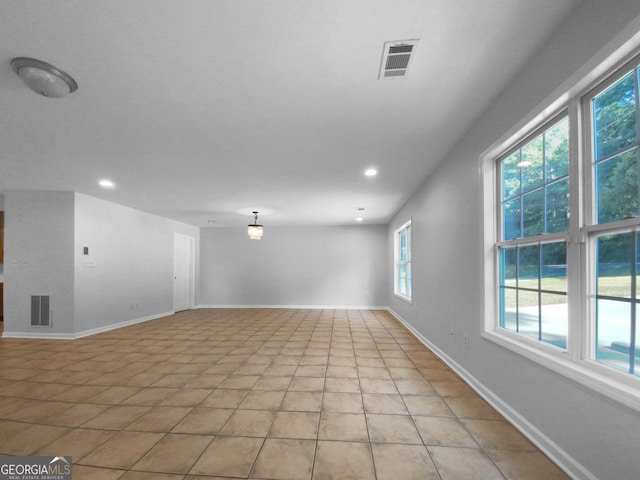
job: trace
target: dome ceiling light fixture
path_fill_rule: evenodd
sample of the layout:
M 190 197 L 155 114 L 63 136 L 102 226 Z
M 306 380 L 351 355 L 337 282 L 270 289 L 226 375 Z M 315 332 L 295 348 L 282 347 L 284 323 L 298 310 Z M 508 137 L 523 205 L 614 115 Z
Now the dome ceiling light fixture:
M 30 89 L 43 96 L 51 98 L 62 98 L 76 91 L 78 86 L 75 80 L 65 72 L 50 64 L 36 59 L 25 57 L 18 57 L 11 60 L 11 65 L 16 74 L 19 76 Z
M 254 223 L 248 225 L 248 234 L 251 240 L 260 240 L 263 235 L 263 225 L 257 224 L 258 216 L 258 212 L 253 210 L 254 218 Z

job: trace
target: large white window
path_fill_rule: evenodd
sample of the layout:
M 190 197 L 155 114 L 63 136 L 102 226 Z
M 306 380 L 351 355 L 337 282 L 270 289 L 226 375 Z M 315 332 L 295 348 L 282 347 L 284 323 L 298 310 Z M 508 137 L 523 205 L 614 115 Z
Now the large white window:
M 409 221 L 395 231 L 394 239 L 395 247 L 394 288 L 394 293 L 401 298 L 410 302 L 412 297 L 411 284 L 411 221 Z
M 485 158 L 485 195 L 486 296 L 486 337 L 640 408 L 640 230 L 640 60 L 639 56 L 568 95 L 540 116 L 541 120 L 509 139 Z
M 639 163 L 640 159 L 639 138 L 640 112 L 638 96 L 638 83 L 640 76 L 640 59 L 636 59 L 611 79 L 586 96 L 584 100 L 585 121 L 589 129 L 588 159 L 592 176 L 591 200 L 585 228 L 591 266 L 588 282 L 589 296 L 594 314 L 593 357 L 599 362 L 616 369 L 640 377 L 640 326 L 637 318 L 640 311 L 640 287 L 638 283 L 640 272 Z

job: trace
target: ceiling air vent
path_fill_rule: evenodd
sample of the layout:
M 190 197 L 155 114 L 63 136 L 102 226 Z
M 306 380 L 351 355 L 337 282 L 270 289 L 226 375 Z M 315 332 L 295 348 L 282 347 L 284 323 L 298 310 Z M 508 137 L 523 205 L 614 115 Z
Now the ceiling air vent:
M 385 42 L 379 75 L 379 79 L 401 77 L 405 76 L 411 63 L 411 59 L 414 54 L 418 40 L 414 39 L 412 40 L 406 40 Z

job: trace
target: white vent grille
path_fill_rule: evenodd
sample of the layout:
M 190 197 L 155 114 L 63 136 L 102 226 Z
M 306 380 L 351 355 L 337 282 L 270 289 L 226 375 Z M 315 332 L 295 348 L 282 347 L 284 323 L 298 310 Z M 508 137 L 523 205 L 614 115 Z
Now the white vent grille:
M 31 298 L 31 327 L 50 327 L 51 325 L 50 296 L 48 295 L 33 295 Z
M 412 58 L 415 54 L 416 47 L 418 40 L 408 40 L 385 42 L 379 75 L 379 79 L 390 78 L 394 78 L 406 76 L 408 70 L 411 63 Z

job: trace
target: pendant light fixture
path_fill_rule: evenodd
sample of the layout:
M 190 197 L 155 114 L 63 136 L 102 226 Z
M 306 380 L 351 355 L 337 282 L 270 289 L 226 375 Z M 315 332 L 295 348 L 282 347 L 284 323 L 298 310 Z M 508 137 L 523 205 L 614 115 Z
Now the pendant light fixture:
M 263 235 L 263 225 L 257 224 L 258 216 L 258 212 L 253 210 L 254 218 L 254 223 L 248 225 L 248 234 L 251 240 L 260 240 Z
M 14 71 L 24 82 L 30 89 L 43 96 L 51 98 L 62 98 L 77 90 L 78 86 L 75 80 L 65 72 L 50 64 L 36 59 L 25 57 L 19 57 L 11 60 L 11 64 Z

